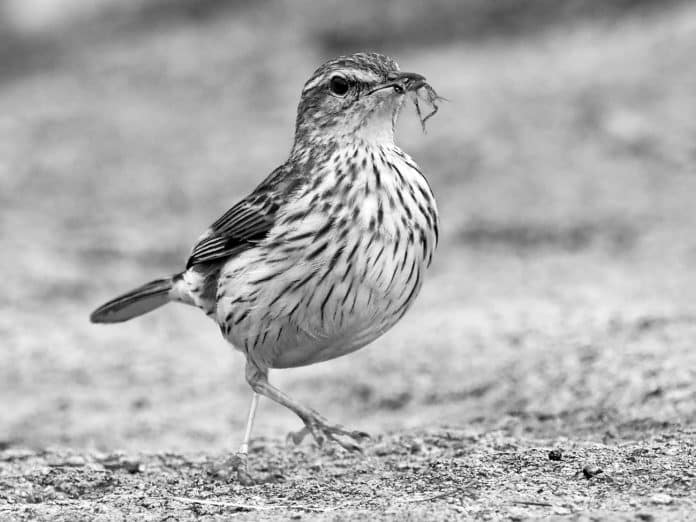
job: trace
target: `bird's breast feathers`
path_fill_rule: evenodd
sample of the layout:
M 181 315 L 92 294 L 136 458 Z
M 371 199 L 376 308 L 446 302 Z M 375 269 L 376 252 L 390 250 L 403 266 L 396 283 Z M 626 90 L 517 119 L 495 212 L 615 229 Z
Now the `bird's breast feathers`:
M 407 155 L 394 147 L 338 152 L 324 165 L 320 176 L 310 181 L 302 192 L 280 212 L 276 224 L 262 243 L 227 262 L 220 274 L 217 315 L 226 336 L 237 346 L 245 350 L 273 351 L 271 366 L 306 364 L 323 360 L 360 348 L 380 335 L 400 319 L 420 289 L 424 269 L 430 262 L 437 240 L 438 217 L 432 193 L 420 170 Z

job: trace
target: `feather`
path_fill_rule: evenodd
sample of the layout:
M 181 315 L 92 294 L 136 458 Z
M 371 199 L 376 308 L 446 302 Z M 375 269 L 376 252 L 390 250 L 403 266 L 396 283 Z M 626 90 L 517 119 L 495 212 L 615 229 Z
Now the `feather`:
M 238 254 L 264 239 L 275 223 L 275 219 L 279 206 L 279 201 L 287 199 L 288 184 L 283 181 L 287 179 L 285 168 L 278 168 L 248 196 L 235 205 L 211 225 L 207 234 L 202 237 L 194 247 L 187 263 L 187 268 L 197 265 L 225 259 Z

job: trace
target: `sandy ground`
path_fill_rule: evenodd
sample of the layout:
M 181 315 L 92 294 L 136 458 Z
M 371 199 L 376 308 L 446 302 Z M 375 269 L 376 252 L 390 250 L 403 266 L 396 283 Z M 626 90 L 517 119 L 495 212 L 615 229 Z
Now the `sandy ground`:
M 321 365 L 273 373 L 274 383 L 335 421 L 373 433 L 362 457 L 331 448 L 285 447 L 283 435 L 301 424 L 288 412 L 264 400 L 256 427 L 251 469 L 271 482 L 247 488 L 210 473 L 239 442 L 250 396 L 241 359 L 220 337 L 217 328 L 195 310 L 174 306 L 118 327 L 90 326 L 86 315 L 101 301 L 142 282 L 178 270 L 198 234 L 287 155 L 299 88 L 318 63 L 336 53 L 331 24 L 306 6 L 292 12 L 275 3 L 270 11 L 250 6 L 218 16 L 155 18 L 90 26 L 53 42 L 49 39 L 0 79 L 0 264 L 4 282 L 0 340 L 0 518 L 147 518 L 332 519 L 571 518 L 684 519 L 694 510 L 696 403 L 696 207 L 696 119 L 696 8 L 688 4 L 601 21 L 583 19 L 512 37 L 383 43 L 406 69 L 422 72 L 449 101 L 422 135 L 414 115 L 402 117 L 399 141 L 429 176 L 441 206 L 443 240 L 422 296 L 400 325 L 365 350 Z M 559 462 L 548 458 L 554 448 L 562 450 Z
M 161 519 L 232 518 L 243 520 L 445 520 L 472 518 L 520 520 L 540 516 L 586 520 L 616 519 L 631 520 L 662 520 L 688 518 L 693 514 L 696 480 L 693 432 L 667 426 L 641 427 L 640 442 L 624 440 L 623 433 L 611 436 L 609 443 L 589 442 L 576 438 L 538 439 L 519 433 L 525 422 L 511 421 L 497 429 L 483 432 L 476 422 L 465 428 L 416 431 L 379 437 L 361 456 L 333 450 L 293 449 L 273 441 L 257 440 L 252 450 L 257 477 L 263 477 L 264 484 L 247 487 L 218 478 L 212 472 L 225 458 L 208 454 L 193 455 L 168 452 L 128 455 L 70 451 L 6 451 L 2 457 L 4 471 L 0 484 L 7 503 L 0 513 L 27 520 L 46 519 Z

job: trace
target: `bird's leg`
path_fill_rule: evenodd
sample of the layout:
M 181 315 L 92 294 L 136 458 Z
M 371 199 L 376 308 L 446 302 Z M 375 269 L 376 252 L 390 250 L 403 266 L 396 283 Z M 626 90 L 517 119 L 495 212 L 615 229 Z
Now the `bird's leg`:
M 332 440 L 348 451 L 361 451 L 360 441 L 370 436 L 364 432 L 347 430 L 341 426 L 329 424 L 327 420 L 317 412 L 300 404 L 283 392 L 269 383 L 267 371 L 261 370 L 253 362 L 247 361 L 246 376 L 248 382 L 254 391 L 286 407 L 298 415 L 305 425 L 301 431 L 289 434 L 292 441 L 299 444 L 307 434 L 311 434 L 319 446 L 322 446 L 325 439 Z
M 253 424 L 258 404 L 260 397 L 258 393 L 254 392 L 252 398 L 248 415 L 243 442 L 240 448 L 239 452 L 247 456 L 250 441 Z
M 237 469 L 238 478 L 240 483 L 245 485 L 253 483 L 254 481 L 248 472 L 248 453 L 253 425 L 258 404 L 260 397 L 257 392 L 253 392 L 252 398 L 247 419 L 243 441 L 237 454 L 239 457 L 239 463 Z
M 253 392 L 252 398 L 247 419 L 243 441 L 237 453 L 231 456 L 222 466 L 216 465 L 212 471 L 213 474 L 229 479 L 232 472 L 236 472 L 239 483 L 243 485 L 254 485 L 256 482 L 248 472 L 248 452 L 253 424 L 258 404 L 260 397 L 258 393 Z

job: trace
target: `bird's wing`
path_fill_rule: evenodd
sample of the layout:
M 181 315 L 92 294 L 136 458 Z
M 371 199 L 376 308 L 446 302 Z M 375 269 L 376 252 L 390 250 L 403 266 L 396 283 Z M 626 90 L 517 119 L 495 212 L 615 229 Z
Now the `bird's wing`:
M 216 261 L 233 256 L 251 247 L 259 241 L 265 238 L 275 223 L 275 218 L 280 206 L 280 201 L 284 196 L 283 192 L 284 184 L 278 182 L 282 176 L 282 172 L 278 170 L 273 173 L 247 197 L 239 202 L 213 223 L 206 233 L 194 247 L 187 263 L 187 268 L 196 265 Z

